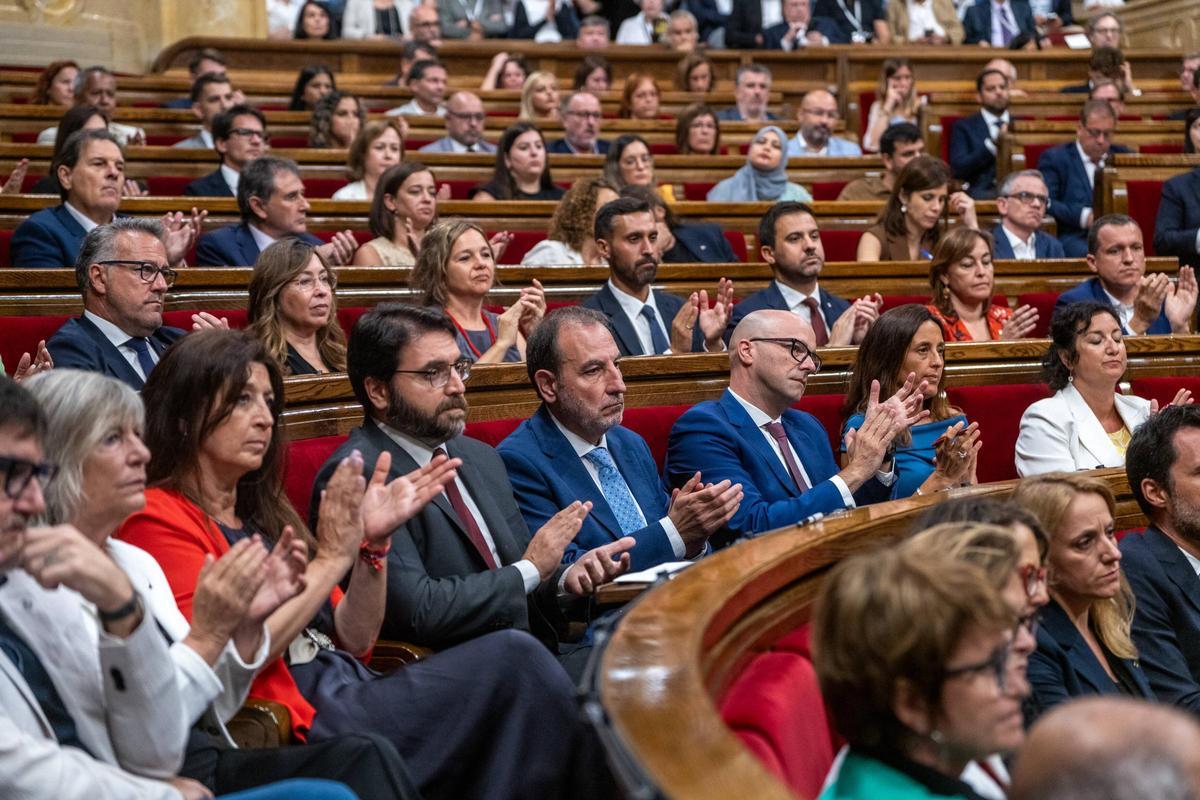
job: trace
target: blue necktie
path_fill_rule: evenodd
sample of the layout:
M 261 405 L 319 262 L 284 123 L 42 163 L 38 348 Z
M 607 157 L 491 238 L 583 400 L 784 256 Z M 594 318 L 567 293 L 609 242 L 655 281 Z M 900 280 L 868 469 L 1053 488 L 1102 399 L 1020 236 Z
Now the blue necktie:
M 659 323 L 657 315 L 653 306 L 647 304 L 642 307 L 640 313 L 649 323 L 652 345 L 654 348 L 654 354 L 662 354 L 670 349 L 670 344 Z
M 155 363 L 150 354 L 149 345 L 147 339 L 143 337 L 132 337 L 124 344 L 134 350 L 137 356 L 138 362 L 143 372 L 145 379 L 148 379 L 155 366 Z
M 1007 6 L 1003 6 L 999 8 L 999 18 L 1002 42 L 1005 47 L 1010 45 L 1015 35 L 1015 31 L 1009 22 L 1008 15 Z
M 618 470 L 608 450 L 604 447 L 597 447 L 582 456 L 596 468 L 600 479 L 601 490 L 605 499 L 613 512 L 624 534 L 628 534 L 645 527 L 645 520 L 632 495 L 626 482 Z

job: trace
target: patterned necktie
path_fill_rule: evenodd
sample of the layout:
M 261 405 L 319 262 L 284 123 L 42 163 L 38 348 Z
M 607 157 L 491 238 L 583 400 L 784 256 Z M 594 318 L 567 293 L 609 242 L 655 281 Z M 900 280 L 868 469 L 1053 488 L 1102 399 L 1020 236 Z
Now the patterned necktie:
M 815 334 L 816 346 L 821 347 L 827 345 L 829 340 L 828 334 L 825 323 L 821 315 L 818 303 L 816 299 L 810 296 L 803 301 L 803 305 L 809 309 L 811 318 L 810 324 Z
M 155 363 L 150 354 L 148 340 L 142 337 L 132 337 L 124 344 L 134 350 L 145 379 L 149 378 L 151 373 L 155 366 Z
M 451 480 L 445 485 L 444 490 L 469 539 L 485 562 L 489 569 L 496 569 L 498 565 L 474 516 L 465 502 L 464 498 L 457 485 L 456 480 Z M 444 448 L 438 448 L 434 450 L 434 456 L 447 454 Z
M 662 354 L 670 349 L 670 344 L 658 321 L 658 317 L 653 306 L 647 304 L 642 307 L 640 313 L 649 323 L 652 345 L 654 349 L 654 354 Z
M 810 488 L 793 455 L 787 439 L 786 432 L 781 423 L 772 421 L 764 424 L 764 429 L 775 439 L 783 458 L 788 471 L 800 493 L 806 491 Z
M 1012 25 L 1009 21 L 1009 13 L 1008 6 L 1004 5 L 999 8 L 999 19 L 1002 41 L 1004 46 L 1008 47 L 1015 35 L 1015 31 Z
M 608 450 L 603 446 L 595 448 L 582 456 L 596 468 L 600 481 L 602 494 L 613 512 L 624 534 L 628 534 L 645 527 L 645 520 L 630 491 L 629 487 L 617 468 Z

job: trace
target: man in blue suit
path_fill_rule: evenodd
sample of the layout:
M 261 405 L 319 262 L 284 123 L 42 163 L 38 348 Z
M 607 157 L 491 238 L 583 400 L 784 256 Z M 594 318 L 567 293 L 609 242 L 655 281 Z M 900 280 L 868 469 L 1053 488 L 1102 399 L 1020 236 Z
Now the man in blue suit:
M 825 258 L 818 225 L 811 209 L 803 203 L 786 201 L 774 204 L 760 222 L 757 236 L 762 257 L 771 267 L 775 279 L 767 287 L 748 296 L 734 306 L 725 336 L 727 341 L 740 321 L 752 312 L 764 309 L 784 310 L 793 313 L 812 327 L 816 346 L 846 346 L 859 344 L 878 315 L 884 301 L 878 293 L 855 300 L 853 304 L 820 288 L 817 283 Z
M 760 64 L 750 63 L 739 66 L 736 72 L 735 83 L 735 106 L 723 109 L 717 113 L 718 120 L 728 121 L 747 121 L 764 124 L 768 121 L 779 119 L 767 109 L 772 79 L 772 74 L 767 66 Z
M 1200 714 L 1200 578 L 1197 574 L 1200 548 L 1200 406 L 1170 406 L 1149 417 L 1135 432 L 1127 451 L 1126 472 L 1132 492 L 1150 524 L 1141 535 L 1127 535 L 1121 543 L 1122 567 L 1136 598 L 1132 632 L 1141 666 L 1159 700 Z
M 563 563 L 571 563 L 583 553 L 631 535 L 638 543 L 629 551 L 634 571 L 671 561 L 697 557 L 707 552 L 707 539 L 727 522 L 740 501 L 741 488 L 726 481 L 706 488 L 695 475 L 673 500 L 663 489 L 651 452 L 641 436 L 621 426 L 625 387 L 618 362 L 620 355 L 606 318 L 597 311 L 576 306 L 560 309 L 547 316 L 529 338 L 526 354 L 528 372 L 543 405 L 498 446 L 525 522 L 532 531 L 541 528 L 562 508 L 579 499 L 592 502 L 592 510 L 564 554 Z
M 963 17 L 964 35 L 964 44 L 969 45 L 986 44 L 993 47 L 1008 48 L 1013 40 L 1023 34 L 1027 37 L 1037 37 L 1036 27 L 1031 8 L 1027 0 L 976 0 L 974 4 L 967 8 Z
M 949 152 L 949 162 L 954 176 L 967 184 L 968 195 L 977 199 L 990 199 L 996 197 L 996 154 L 1000 137 L 1006 133 L 1010 123 L 1008 78 L 1002 71 L 986 69 L 976 77 L 977 94 L 981 105 L 980 111 L 956 122 L 952 129 Z
M 1190 172 L 1171 178 L 1164 184 L 1156 221 L 1153 241 L 1157 255 L 1176 255 L 1182 264 L 1200 268 L 1200 167 Z
M 1048 191 L 1042 175 L 1036 170 L 1024 170 L 1008 174 L 1002 183 L 996 201 L 1001 220 L 992 230 L 994 241 L 994 258 L 1024 260 L 1056 258 L 1066 258 L 1060 241 L 1041 229 L 1044 216 L 1049 203 Z
M 242 224 L 225 226 L 203 236 L 197 247 L 197 263 L 202 266 L 252 266 L 263 249 L 282 237 L 295 237 L 315 246 L 331 265 L 347 264 L 353 256 L 357 243 L 350 231 L 336 233 L 331 242 L 324 244 L 306 231 L 306 214 L 309 207 L 297 164 L 292 160 L 263 155 L 251 162 L 240 175 L 237 198 Z
M 671 429 L 664 475 L 670 485 L 681 486 L 701 469 L 705 480 L 742 484 L 744 497 L 728 526 L 734 536 L 748 536 L 803 522 L 812 516 L 854 507 L 859 499 L 887 499 L 895 482 L 894 464 L 884 464 L 896 435 L 928 416 L 920 409 L 922 388 L 911 379 L 892 397 L 879 403 L 877 387 L 864 423 L 849 440 L 845 466 L 838 470 L 826 431 L 813 416 L 792 407 L 803 395 L 807 379 L 821 367 L 811 327 L 789 311 L 763 310 L 748 315 L 736 328 L 730 342 L 730 384 L 719 400 L 702 402 L 683 414 Z
M 1187 333 L 1191 331 L 1197 301 L 1198 289 L 1193 268 L 1185 266 L 1179 269 L 1178 283 L 1172 284 L 1168 273 L 1145 274 L 1145 256 L 1141 230 L 1135 221 L 1126 215 L 1112 214 L 1100 218 L 1093 225 L 1088 238 L 1088 264 L 1096 276 L 1061 294 L 1055 303 L 1055 313 L 1074 302 L 1091 301 L 1109 304 L 1116 311 L 1125 335 Z
M 649 203 L 632 197 L 621 197 L 602 206 L 594 222 L 594 233 L 600 255 L 609 262 L 610 278 L 601 289 L 583 301 L 583 306 L 602 312 L 609 320 L 622 355 L 633 356 L 723 350 L 723 335 L 733 303 L 733 282 L 722 278 L 718 286 L 714 305 L 710 309 L 706 290 L 684 299 L 651 288 L 660 262 L 657 244 L 657 223 Z
M 1127 148 L 1111 144 L 1117 122 L 1116 114 L 1108 103 L 1102 100 L 1089 100 L 1083 106 L 1078 127 L 1076 141 L 1052 147 L 1041 154 L 1037 168 L 1043 174 L 1050 198 L 1050 212 L 1058 224 L 1058 237 L 1068 258 L 1081 258 L 1087 253 L 1087 232 L 1093 222 L 1093 202 L 1095 175 L 1097 170 L 1102 170 L 1106 159 L 1111 154 L 1129 152 Z
M 236 197 L 241 173 L 251 161 L 264 155 L 269 139 L 264 115 L 257 109 L 247 105 L 238 105 L 216 115 L 212 124 L 213 147 L 218 156 L 220 165 L 216 171 L 193 181 L 185 187 L 184 194 L 190 196 Z

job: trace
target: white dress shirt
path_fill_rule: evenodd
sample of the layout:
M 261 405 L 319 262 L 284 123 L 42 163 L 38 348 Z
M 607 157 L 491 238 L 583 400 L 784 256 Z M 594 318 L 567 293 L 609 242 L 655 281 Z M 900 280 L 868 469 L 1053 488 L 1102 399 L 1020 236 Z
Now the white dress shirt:
M 945 36 L 945 31 L 936 19 L 932 7 L 932 0 L 925 0 L 921 3 L 917 0 L 906 0 L 909 23 L 908 37 L 909 41 L 919 41 L 925 38 L 926 32 L 932 30 L 936 35 Z
M 635 16 L 624 20 L 619 27 L 613 44 L 624 45 L 647 45 L 653 43 L 653 22 L 645 17 L 644 13 L 640 12 Z
M 1001 224 L 1001 228 L 1010 245 L 1016 260 L 1034 260 L 1037 258 L 1036 253 L 1036 240 L 1037 232 L 1031 233 L 1027 242 L 1020 239 L 1019 235 L 1012 231 L 1005 224 Z
M 997 144 L 999 136 L 1000 125 L 1010 125 L 1010 118 L 1007 110 L 1000 115 L 996 115 L 984 108 L 981 108 L 981 115 L 988 127 L 989 135 L 989 139 L 984 143 L 989 152 L 995 155 L 997 151 Z
M 826 328 L 827 333 L 829 329 L 829 325 L 824 313 L 819 293 L 819 286 L 815 284 L 810 294 L 805 294 L 777 280 L 774 283 L 784 298 L 789 310 L 811 325 L 812 321 L 812 313 L 810 308 L 804 304 L 806 299 L 811 298 L 816 301 L 819 315 Z
M 290 35 L 294 31 L 300 9 L 304 4 L 304 0 L 266 0 L 268 23 L 268 29 L 270 33 L 279 33 L 286 32 Z
M 232 193 L 236 197 L 240 181 L 240 172 L 223 163 L 220 167 L 221 174 L 230 188 Z
M 434 448 L 423 442 L 413 438 L 381 422 L 377 422 L 379 428 L 411 457 L 419 467 L 425 466 L 432 460 Z M 497 565 L 503 564 L 486 520 L 473 497 L 459 475 L 454 480 L 468 510 L 474 518 L 483 537 L 484 541 Z M 540 573 L 535 565 L 526 558 L 507 566 L 515 567 L 521 574 L 526 594 L 532 593 L 541 583 Z
M 259 229 L 255 224 L 248 224 L 249 230 L 260 253 L 277 240 Z
M 1179 548 L 1187 560 L 1189 564 L 1195 573 L 1200 577 L 1200 559 L 1198 559 L 1188 551 L 1182 548 Z
M 1014 37 L 1021 32 L 1012 13 L 1010 2 L 997 3 L 995 0 L 991 0 L 991 43 L 993 47 L 1006 48 L 1003 38 L 1003 33 L 999 18 L 1003 17 Z
M 409 102 L 398 107 L 389 110 L 385 112 L 385 116 L 418 116 L 435 115 L 441 117 L 445 117 L 446 111 L 445 106 L 438 106 L 434 112 L 429 112 L 423 109 L 415 98 Z
M 1092 161 L 1084 151 L 1077 140 L 1075 143 L 1079 157 L 1082 161 L 1089 182 L 1089 186 L 1094 189 L 1095 174 L 1098 166 L 1103 166 L 1106 158 L 1102 157 L 1099 165 Z M 1079 223 L 1080 228 L 1087 228 L 1085 222 L 1092 211 L 1092 207 L 1085 207 L 1081 212 Z
M 1101 284 L 1102 291 L 1119 316 L 1122 327 L 1127 330 L 1131 330 L 1129 326 L 1134 314 L 1134 305 L 1122 303 Z
M 797 131 L 794 140 L 801 155 L 816 156 L 827 156 L 829 147 L 828 141 L 818 150 L 813 150 L 807 142 L 801 131 Z M 789 151 L 789 156 L 792 155 Z
M 761 4 L 762 14 L 762 25 L 763 29 L 771 27 L 784 21 L 782 13 L 782 4 L 781 0 L 762 0 Z
M 653 290 L 649 291 L 646 303 L 620 289 L 609 279 L 608 285 L 637 334 L 643 353 L 651 354 L 656 352 L 652 341 L 649 321 L 641 313 L 643 306 L 650 306 L 654 311 L 661 329 L 668 342 L 670 341 L 670 331 L 664 318 L 656 304 Z
M 144 382 L 147 378 L 141 367 L 136 351 L 126 343 L 133 337 L 110 321 L 99 316 L 89 310 L 84 310 L 83 316 L 94 324 L 117 349 Z M 151 359 L 156 365 L 160 359 L 153 346 L 148 348 Z
M 79 223 L 86 233 L 89 233 L 100 224 L 85 215 L 68 202 L 64 201 L 63 205 L 69 214 Z

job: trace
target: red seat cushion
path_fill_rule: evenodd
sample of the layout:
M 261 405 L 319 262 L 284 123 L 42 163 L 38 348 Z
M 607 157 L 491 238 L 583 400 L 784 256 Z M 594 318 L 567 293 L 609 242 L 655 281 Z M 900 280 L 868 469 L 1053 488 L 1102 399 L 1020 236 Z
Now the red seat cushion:
M 981 483 L 1013 479 L 1017 477 L 1014 460 L 1015 448 L 1021 416 L 1031 404 L 1050 395 L 1049 389 L 1043 384 L 1011 384 L 973 387 L 954 387 L 947 390 L 949 402 L 962 410 L 968 420 L 979 422 L 982 446 L 976 475 Z
M 147 134 L 145 138 L 145 144 L 148 146 L 172 146 L 188 137 L 178 134 Z M 157 107 L 157 104 L 153 104 L 148 107 Z
M 15 229 L 9 229 L 7 230 L 0 230 L 0 267 L 7 267 L 11 265 L 10 248 L 11 250 L 11 242 Z
M 182 196 L 185 188 L 196 178 L 189 176 L 149 176 L 144 179 L 146 183 L 148 191 L 151 196 L 160 196 L 171 197 Z
M 495 447 L 517 428 L 523 420 L 519 418 L 506 418 L 504 419 L 473 422 L 467 425 L 465 431 L 466 435 Z
M 658 469 L 661 472 L 665 458 L 669 433 L 676 420 L 691 407 L 690 403 L 664 406 L 629 407 L 624 410 L 622 425 L 640 435 L 647 442 Z
M 345 179 L 339 178 L 305 178 L 304 183 L 305 193 L 308 198 L 332 198 L 333 194 L 349 182 Z
M 0 357 L 3 361 L 7 373 L 11 374 L 16 367 L 22 355 L 27 352 L 32 356 L 36 354 L 38 342 L 42 340 L 48 340 L 70 317 L 66 315 L 48 315 L 46 316 L 14 316 L 0 317 Z
M 678 154 L 677 145 L 673 142 L 650 143 L 650 150 L 653 155 L 674 155 Z
M 547 238 L 546 231 L 512 231 L 512 239 L 506 248 L 499 262 L 508 265 L 520 264 L 522 259 L 531 248 L 539 242 Z M 488 231 L 489 238 L 497 231 Z
M 930 301 L 932 297 L 928 294 L 922 295 L 883 295 L 883 304 L 882 311 L 887 311 L 900 306 L 910 304 L 927 305 Z
M 336 435 L 292 441 L 288 443 L 284 471 L 284 484 L 286 493 L 302 519 L 308 521 L 310 496 L 315 478 L 321 467 L 332 454 L 348 437 Z
M 1143 144 L 1138 147 L 1138 152 L 1142 154 L 1179 154 L 1183 153 L 1183 147 L 1182 143 L 1161 143 L 1159 144 Z
M 1161 408 L 1169 404 L 1180 389 L 1187 389 L 1191 391 L 1195 399 L 1200 403 L 1200 378 L 1187 376 L 1168 376 L 1164 377 L 1146 377 L 1133 379 L 1130 383 L 1131 394 L 1150 400 L 1157 400 Z
M 338 320 L 343 330 L 349 338 L 353 329 L 354 325 L 361 316 L 369 310 L 369 307 L 363 306 L 351 306 L 347 307 L 339 307 L 337 311 Z
M 731 230 L 723 230 L 724 236 L 729 243 L 738 261 L 742 262 L 746 262 L 748 258 L 748 250 L 744 233 Z
M 804 396 L 794 407 L 813 415 L 825 429 L 828 436 L 832 450 L 836 454 L 840 452 L 840 446 L 842 419 L 841 408 L 846 399 L 844 394 L 814 394 Z
M 714 182 L 683 182 L 684 194 L 684 199 L 691 201 L 706 201 L 708 192 L 717 184 Z
M 469 200 L 469 190 L 481 184 L 476 180 L 452 179 L 437 182 L 440 184 L 445 184 L 450 185 L 451 199 L 456 200 Z
M 193 309 L 163 311 L 163 324 L 170 327 L 175 327 L 191 332 L 193 323 L 191 318 L 197 311 Z M 231 329 L 242 329 L 248 326 L 248 313 L 246 309 L 204 309 L 209 313 L 218 318 L 226 318 Z
M 1129 180 L 1127 184 L 1129 214 L 1138 224 L 1142 232 L 1146 256 L 1154 256 L 1153 240 L 1157 215 L 1164 183 L 1160 180 Z
M 1055 292 L 1041 292 L 1037 293 L 1027 293 L 1018 295 L 1016 303 L 1018 307 L 1024 305 L 1031 305 L 1038 311 L 1038 319 L 1033 332 L 1030 336 L 1042 338 L 1048 335 L 1049 327 L 1053 313 L 1053 309 L 1059 294 Z
M 940 156 L 942 160 L 948 163 L 950 159 L 949 154 L 952 131 L 955 123 L 964 117 L 957 115 L 943 115 L 940 119 L 942 131 L 940 141 Z
M 1024 145 L 1025 163 L 1027 168 L 1036 168 L 1043 152 L 1056 146 L 1054 143 L 1033 143 Z
M 834 230 L 821 230 L 821 239 L 827 261 L 842 262 L 852 262 L 857 260 L 857 244 L 863 232 L 856 230 Z
M 826 182 L 813 182 L 812 187 L 812 193 L 814 201 L 836 201 L 843 188 L 847 185 L 848 181 L 838 181 Z

